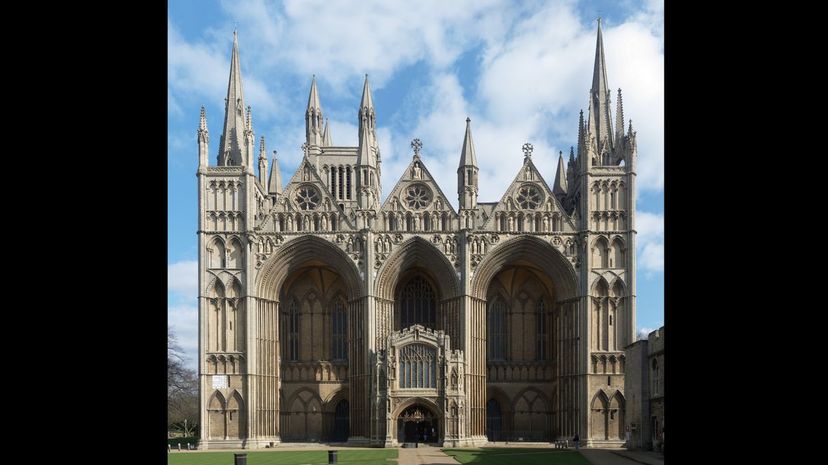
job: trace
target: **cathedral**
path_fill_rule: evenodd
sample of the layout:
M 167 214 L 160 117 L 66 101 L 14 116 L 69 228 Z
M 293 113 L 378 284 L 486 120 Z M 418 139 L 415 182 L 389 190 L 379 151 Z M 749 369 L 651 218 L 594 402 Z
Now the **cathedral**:
M 625 128 L 620 88 L 613 121 L 600 21 L 587 116 L 580 112 L 577 147 L 571 148 L 566 162 L 561 152 L 551 185 L 532 160 L 533 145 L 523 144 L 523 164 L 499 200 L 478 202 L 479 170 L 470 118 L 466 118 L 462 143 L 458 121 L 457 209 L 428 169 L 428 155 L 417 138 L 411 144 L 411 161 L 385 197 L 381 191 L 382 159 L 376 133 L 378 117 L 367 76 L 357 110 L 358 147 L 334 146 L 314 76 L 305 115 L 306 138 L 299 167 L 284 184 L 277 157 L 268 158 L 264 138 L 255 139 L 250 106 L 245 105 L 237 34 L 234 38 L 223 126 L 215 165 L 209 163 L 209 134 L 203 106 L 198 131 L 198 184 L 200 449 L 274 447 L 283 442 L 344 442 L 355 445 L 394 447 L 413 441 L 456 447 L 477 446 L 496 441 L 548 442 L 578 434 L 586 446 L 622 445 L 625 420 L 625 347 L 633 342 L 635 323 L 635 220 L 636 138 L 631 123 Z

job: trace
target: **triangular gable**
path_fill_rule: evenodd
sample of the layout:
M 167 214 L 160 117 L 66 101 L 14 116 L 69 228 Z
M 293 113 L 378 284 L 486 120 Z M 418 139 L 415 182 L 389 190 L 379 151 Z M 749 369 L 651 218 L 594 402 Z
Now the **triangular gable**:
M 563 232 L 574 232 L 578 230 L 560 202 L 552 193 L 552 191 L 530 158 L 528 158 L 517 174 L 513 181 L 507 189 L 480 229 L 489 230 L 498 230 L 495 222 L 496 212 L 529 212 L 533 213 L 540 212 L 559 212 L 563 220 Z M 525 209 L 520 206 L 518 201 L 519 191 L 524 185 L 533 185 L 539 189 L 542 197 L 540 205 L 535 208 Z
M 449 212 L 454 218 L 458 215 L 428 170 L 420 157 L 415 156 L 407 167 L 381 207 L 381 211 L 402 211 L 406 212 L 429 211 Z M 410 208 L 408 204 L 417 205 L 416 195 L 410 202 L 405 199 L 410 198 L 408 189 L 412 188 L 417 184 L 423 184 L 430 189 L 431 198 L 424 208 Z
M 315 166 L 309 162 L 304 156 L 302 161 L 288 183 L 283 190 L 283 194 L 278 204 L 274 205 L 272 209 L 259 226 L 263 228 L 271 222 L 272 213 L 277 212 L 304 213 L 329 212 L 341 212 L 336 202 L 331 196 L 325 184 L 319 176 Z M 318 190 L 321 195 L 319 205 L 315 210 L 307 211 L 301 209 L 296 200 L 296 192 L 299 187 L 308 184 L 314 185 Z M 347 215 L 343 214 L 340 217 L 344 219 L 344 225 L 351 230 L 355 229 Z M 347 228 L 338 228 L 341 230 Z

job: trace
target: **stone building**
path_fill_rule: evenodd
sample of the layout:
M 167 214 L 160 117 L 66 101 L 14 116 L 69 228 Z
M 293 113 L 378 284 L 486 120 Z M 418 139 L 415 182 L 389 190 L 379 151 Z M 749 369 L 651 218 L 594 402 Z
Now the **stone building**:
M 659 450 L 663 441 L 664 421 L 664 349 L 665 331 L 662 327 L 649 334 L 647 339 L 637 341 L 626 348 L 627 368 L 625 382 L 625 392 L 627 399 L 627 409 L 625 429 L 629 434 L 629 442 L 627 447 L 632 449 Z
M 283 184 L 277 157 L 268 160 L 264 138 L 254 138 L 251 110 L 244 101 L 238 42 L 235 32 L 223 128 L 216 165 L 208 164 L 209 135 L 203 107 L 198 131 L 200 375 L 201 379 L 201 448 L 259 448 L 287 441 L 335 441 L 391 447 L 412 439 L 454 446 L 482 445 L 490 440 L 549 441 L 578 433 L 588 446 L 620 444 L 623 438 L 625 353 L 635 328 L 635 221 L 636 137 L 630 125 L 625 131 L 620 88 L 614 120 L 599 22 L 588 116 L 580 115 L 577 148 L 571 148 L 567 163 L 561 153 L 551 185 L 533 163 L 531 143 L 523 145 L 523 165 L 498 201 L 478 202 L 479 167 L 468 117 L 462 142 L 458 123 L 457 209 L 428 170 L 428 154 L 415 138 L 410 163 L 386 197 L 381 194 L 382 157 L 376 134 L 378 118 L 367 75 L 357 113 L 359 144 L 355 147 L 334 145 L 314 77 L 305 115 L 306 141 L 297 171 Z

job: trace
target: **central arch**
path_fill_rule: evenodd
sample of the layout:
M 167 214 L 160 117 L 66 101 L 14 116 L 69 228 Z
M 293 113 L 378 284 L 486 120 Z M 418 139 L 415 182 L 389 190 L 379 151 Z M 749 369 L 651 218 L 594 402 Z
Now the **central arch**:
M 398 314 L 403 311 L 402 294 L 406 285 L 421 277 L 421 288 L 432 288 L 436 305 L 434 329 L 444 330 L 450 337 L 454 348 L 460 348 L 461 321 L 460 312 L 462 297 L 460 283 L 456 269 L 446 256 L 431 243 L 419 237 L 413 237 L 395 247 L 390 256 L 378 271 L 375 283 L 375 291 L 377 306 L 377 348 L 385 348 L 386 339 L 394 329 L 399 329 L 402 321 Z

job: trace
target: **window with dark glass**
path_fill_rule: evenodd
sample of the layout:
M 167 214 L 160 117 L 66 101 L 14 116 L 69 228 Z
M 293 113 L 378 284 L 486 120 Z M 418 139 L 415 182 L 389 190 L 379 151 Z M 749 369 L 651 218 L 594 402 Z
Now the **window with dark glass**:
M 415 324 L 419 324 L 432 329 L 436 327 L 436 296 L 430 284 L 421 276 L 417 276 L 409 281 L 402 290 L 399 297 L 400 315 L 401 328 L 406 328 Z
M 488 331 L 488 345 L 487 358 L 490 360 L 504 360 L 506 351 L 506 307 L 505 303 L 501 297 L 497 296 L 490 302 L 489 307 L 487 326 Z
M 537 304 L 536 313 L 536 359 L 542 361 L 546 359 L 547 336 L 546 323 L 546 312 L 544 299 L 542 297 Z
M 341 299 L 335 299 L 333 303 L 332 314 L 332 360 L 345 360 L 347 357 L 347 315 L 345 311 L 345 307 Z
M 293 361 L 299 361 L 299 310 L 297 300 L 291 300 L 288 313 L 288 325 L 289 329 L 288 340 L 288 360 Z
M 400 349 L 399 354 L 399 380 L 400 388 L 436 388 L 436 348 L 422 344 L 409 344 Z

